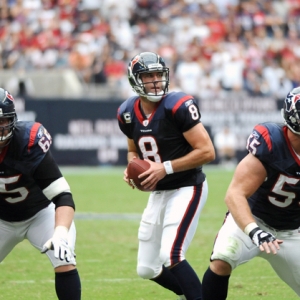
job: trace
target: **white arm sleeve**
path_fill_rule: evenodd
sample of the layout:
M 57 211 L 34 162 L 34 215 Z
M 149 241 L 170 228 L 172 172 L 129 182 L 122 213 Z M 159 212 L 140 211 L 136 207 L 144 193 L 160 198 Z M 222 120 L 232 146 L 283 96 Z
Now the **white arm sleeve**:
M 56 196 L 64 192 L 68 192 L 71 193 L 69 185 L 64 177 L 62 177 L 53 182 L 47 187 L 43 190 L 44 195 L 50 200 L 51 200 Z

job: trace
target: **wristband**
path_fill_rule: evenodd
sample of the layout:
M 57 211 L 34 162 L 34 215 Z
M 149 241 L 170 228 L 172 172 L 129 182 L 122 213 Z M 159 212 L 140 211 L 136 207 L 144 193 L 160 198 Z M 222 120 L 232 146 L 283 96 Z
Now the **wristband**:
M 57 226 L 54 231 L 53 237 L 61 238 L 67 240 L 68 240 L 68 228 L 64 226 Z
M 173 174 L 174 172 L 174 171 L 172 167 L 171 161 L 166 161 L 164 162 L 163 163 L 164 167 L 167 174 Z
M 255 222 L 251 222 L 253 223 L 250 223 L 245 227 L 244 232 L 245 234 L 249 235 L 250 232 L 254 229 L 259 227 Z

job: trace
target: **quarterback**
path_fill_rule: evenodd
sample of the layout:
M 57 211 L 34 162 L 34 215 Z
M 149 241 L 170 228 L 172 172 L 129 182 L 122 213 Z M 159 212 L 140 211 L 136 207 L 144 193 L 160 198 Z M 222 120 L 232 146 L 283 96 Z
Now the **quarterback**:
M 131 97 L 119 106 L 118 115 L 119 125 L 122 132 L 127 136 L 128 146 L 128 162 L 135 157 L 147 160 L 150 164 L 150 168 L 139 176 L 148 178 L 141 183 L 146 189 L 151 191 L 146 209 L 143 214 L 138 233 L 139 242 L 137 272 L 140 277 L 148 279 L 177 294 L 180 299 L 196 300 L 201 298 L 201 283 L 196 273 L 186 259 L 185 255 L 197 228 L 199 217 L 207 198 L 208 189 L 205 175 L 202 170 L 202 165 L 210 162 L 216 157 L 213 145 L 207 132 L 200 120 L 201 116 L 197 103 L 193 97 L 182 92 L 168 92 L 169 82 L 169 70 L 164 61 L 158 54 L 151 52 L 144 52 L 137 55 L 129 62 L 128 73 L 129 82 L 137 96 Z M 124 180 L 130 185 L 126 168 L 124 174 Z
M 0 263 L 11 252 L 16 245 L 25 239 L 29 241 L 31 245 L 41 252 L 47 255 L 54 269 L 55 275 L 55 290 L 59 300 L 81 300 L 81 287 L 80 278 L 77 270 L 74 250 L 76 235 L 75 226 L 73 221 L 75 206 L 69 185 L 61 173 L 50 152 L 51 136 L 39 122 L 17 121 L 13 96 L 6 90 L 0 87 L 0 238 Z

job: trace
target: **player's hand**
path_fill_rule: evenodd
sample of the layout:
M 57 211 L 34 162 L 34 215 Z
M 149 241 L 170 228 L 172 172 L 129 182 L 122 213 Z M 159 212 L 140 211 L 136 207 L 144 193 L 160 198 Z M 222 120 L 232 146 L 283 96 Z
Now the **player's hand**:
M 163 163 L 157 163 L 152 161 L 148 159 L 145 159 L 145 161 L 149 162 L 150 166 L 150 168 L 146 171 L 138 176 L 140 177 L 138 178 L 148 177 L 141 183 L 145 189 L 150 190 L 155 190 L 157 185 L 158 181 L 162 179 L 166 176 L 166 172 Z
M 123 175 L 123 179 L 133 190 L 135 187 L 130 180 L 128 176 L 127 168 L 126 168 L 123 173 L 124 177 Z M 133 159 L 138 157 L 134 156 L 133 156 L 132 160 Z
M 281 240 L 277 240 L 273 234 L 269 232 L 263 231 L 265 230 L 260 229 L 260 227 L 256 227 L 249 233 L 249 237 L 251 238 L 253 243 L 258 247 L 259 247 L 261 251 L 266 251 L 266 253 L 270 253 L 270 249 L 274 255 L 275 254 L 277 253 L 277 251 L 275 251 L 280 249 L 279 244 L 283 242 Z
M 132 183 L 128 176 L 127 169 L 127 168 L 125 169 L 123 175 L 124 173 L 123 179 L 133 190 L 135 187 Z
M 49 250 L 54 250 L 54 256 L 58 259 L 62 260 L 66 260 L 66 262 L 70 262 L 74 255 L 73 254 L 68 244 L 68 238 L 67 240 L 68 232 L 68 228 L 64 226 L 57 226 L 55 229 L 54 233 L 52 238 L 47 241 L 44 245 L 41 251 L 41 253 L 45 253 Z

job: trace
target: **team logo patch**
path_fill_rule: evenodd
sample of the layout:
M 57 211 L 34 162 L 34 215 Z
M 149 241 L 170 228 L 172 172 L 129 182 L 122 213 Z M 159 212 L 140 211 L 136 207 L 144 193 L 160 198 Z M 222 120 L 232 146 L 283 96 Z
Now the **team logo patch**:
M 14 100 L 13 96 L 6 91 L 6 98 L 7 98 L 12 101 L 14 101 Z
M 43 128 L 39 128 L 37 135 L 37 136 L 39 139 L 43 136 L 44 132 Z
M 185 106 L 187 107 L 193 103 L 193 100 L 189 100 L 185 102 Z
M 131 123 L 131 116 L 130 112 L 126 112 L 122 114 L 124 115 L 123 116 L 126 123 Z
M 257 131 L 253 131 L 253 133 L 252 134 L 255 139 L 258 139 L 259 137 L 259 133 L 258 135 Z
M 295 95 L 294 99 L 293 100 L 295 104 L 300 98 L 300 95 Z
M 144 119 L 143 124 L 145 127 L 149 124 L 149 120 L 145 120 Z
M 289 112 L 293 109 L 294 109 L 295 106 L 297 102 L 300 98 L 300 95 L 294 95 L 294 94 L 290 92 L 285 99 L 286 109 L 287 112 Z
M 131 67 L 133 68 L 135 64 L 139 61 L 140 57 L 139 55 L 137 56 L 133 59 L 131 63 Z

